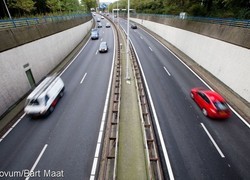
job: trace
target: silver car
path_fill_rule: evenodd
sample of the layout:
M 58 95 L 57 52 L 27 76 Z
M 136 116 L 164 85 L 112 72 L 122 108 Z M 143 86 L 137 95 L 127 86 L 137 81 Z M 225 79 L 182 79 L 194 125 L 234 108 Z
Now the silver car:
M 106 23 L 106 28 L 110 28 L 111 27 L 110 23 Z
M 102 28 L 102 24 L 100 23 L 99 22 L 97 27 L 99 28 Z
M 99 52 L 102 53 L 104 52 L 108 52 L 108 47 L 107 42 L 101 42 L 99 48 Z

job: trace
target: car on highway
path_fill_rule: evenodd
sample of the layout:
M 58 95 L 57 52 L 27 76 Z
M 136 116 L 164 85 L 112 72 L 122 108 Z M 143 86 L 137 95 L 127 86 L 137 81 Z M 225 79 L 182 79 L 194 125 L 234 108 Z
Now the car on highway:
M 102 24 L 100 23 L 99 22 L 97 27 L 99 28 L 102 28 Z
M 100 22 L 102 20 L 99 18 L 97 18 L 97 22 Z
M 104 52 L 108 52 L 108 47 L 107 42 L 101 42 L 99 48 L 99 52 L 102 53 Z
M 36 117 L 40 116 L 49 115 L 54 109 L 60 98 L 63 96 L 64 92 L 64 87 L 65 89 L 64 83 L 61 78 L 57 75 L 52 75 L 54 76 L 49 76 L 44 79 L 30 94 L 27 98 L 26 103 L 24 110 L 26 114 L 32 117 Z
M 99 30 L 96 28 L 95 28 L 91 30 L 91 39 L 94 40 L 99 39 Z
M 201 109 L 203 114 L 208 117 L 212 118 L 225 119 L 230 117 L 231 115 L 231 113 L 227 104 L 224 98 L 218 93 L 214 91 L 205 89 L 203 88 L 196 87 L 196 88 L 191 89 L 190 95 L 191 97 L 197 104 Z
M 106 23 L 106 28 L 110 28 L 111 27 L 110 23 Z
M 132 30 L 133 29 L 137 29 L 137 25 L 133 23 L 131 25 Z

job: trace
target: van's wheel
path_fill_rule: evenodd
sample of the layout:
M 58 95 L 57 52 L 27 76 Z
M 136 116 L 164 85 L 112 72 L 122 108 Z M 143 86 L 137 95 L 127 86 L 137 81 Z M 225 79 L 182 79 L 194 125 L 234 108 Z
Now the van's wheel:
M 50 106 L 49 111 L 49 113 L 52 113 L 54 110 L 54 106 Z
M 59 94 L 60 97 L 63 97 L 64 93 L 62 90 Z
M 202 112 L 204 116 L 208 116 L 207 110 L 203 108 L 202 111 Z

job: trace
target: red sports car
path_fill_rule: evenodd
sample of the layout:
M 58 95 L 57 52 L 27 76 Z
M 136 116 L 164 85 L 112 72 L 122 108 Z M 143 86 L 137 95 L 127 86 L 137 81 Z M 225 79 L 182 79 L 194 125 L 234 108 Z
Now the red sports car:
M 193 100 L 194 98 L 194 100 L 202 110 L 203 114 L 211 118 L 220 118 L 225 119 L 230 117 L 231 115 L 231 113 L 228 106 L 226 102 L 222 96 L 216 92 L 202 88 L 192 88 L 191 91 L 190 95 Z

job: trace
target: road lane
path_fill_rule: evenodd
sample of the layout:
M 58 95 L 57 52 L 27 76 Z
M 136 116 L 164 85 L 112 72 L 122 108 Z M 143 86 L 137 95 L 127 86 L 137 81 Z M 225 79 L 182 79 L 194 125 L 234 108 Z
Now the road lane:
M 60 100 L 53 113 L 45 119 L 37 119 L 33 120 L 26 116 L 22 119 L 14 129 L 4 139 L 0 144 L 0 170 L 5 172 L 10 171 L 18 171 L 29 170 L 33 167 L 43 148 L 47 144 L 46 149 L 36 165 L 34 171 L 55 170 L 59 170 L 64 172 L 64 177 L 68 179 L 85 179 L 89 178 L 93 160 L 100 125 L 103 112 L 104 104 L 107 91 L 113 57 L 113 34 L 112 29 L 101 28 L 100 33 L 103 40 L 107 41 L 109 46 L 109 52 L 105 54 L 95 54 L 98 49 L 101 39 L 93 41 L 90 40 L 83 50 L 75 60 L 61 76 L 65 84 L 65 90 L 64 97 Z
M 247 155 L 250 149 L 250 142 L 248 138 L 250 134 L 249 129 L 234 113 L 231 118 L 225 121 L 216 121 L 204 117 L 201 111 L 189 96 L 190 89 L 197 86 L 206 87 L 200 80 L 173 55 L 157 41 L 139 28 L 136 30 L 131 30 L 130 37 L 135 47 L 143 68 L 153 100 L 161 128 L 168 151 L 174 175 L 176 179 L 235 179 L 250 177 L 248 170 L 250 164 L 250 160 Z M 221 157 L 214 145 L 202 126 L 201 123 L 203 123 L 225 155 L 225 159 Z M 126 28 L 124 21 L 120 21 L 125 30 Z M 164 67 L 166 67 L 171 76 L 167 75 Z M 153 50 L 149 52 L 149 46 Z

